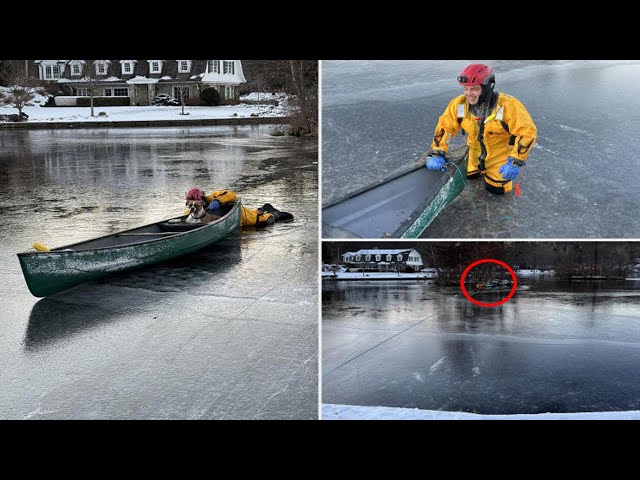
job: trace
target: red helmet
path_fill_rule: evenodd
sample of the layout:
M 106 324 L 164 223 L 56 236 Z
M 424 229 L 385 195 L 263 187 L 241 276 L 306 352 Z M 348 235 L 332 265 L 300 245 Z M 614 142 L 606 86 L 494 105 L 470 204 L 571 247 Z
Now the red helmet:
M 464 86 L 487 85 L 491 83 L 495 84 L 495 76 L 491 68 L 484 64 L 470 64 L 463 70 L 457 78 L 457 81 Z
M 199 188 L 195 187 L 187 191 L 186 196 L 186 200 L 201 200 L 204 196 L 204 191 Z

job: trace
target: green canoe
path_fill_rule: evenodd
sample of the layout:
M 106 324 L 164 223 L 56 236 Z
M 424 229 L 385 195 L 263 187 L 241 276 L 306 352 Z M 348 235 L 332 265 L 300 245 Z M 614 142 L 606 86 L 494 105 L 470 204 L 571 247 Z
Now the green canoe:
M 239 199 L 223 218 L 207 224 L 191 224 L 181 223 L 187 216 L 182 216 L 100 237 L 82 242 L 55 248 L 47 252 L 30 251 L 17 254 L 28 288 L 34 296 L 43 297 L 59 292 L 79 284 L 105 276 L 109 274 L 152 264 L 197 251 L 228 236 L 240 228 L 241 205 Z
M 447 166 L 446 172 L 430 171 L 424 167 L 424 160 L 396 171 L 378 183 L 359 190 L 322 208 L 322 238 L 418 238 L 444 208 L 458 196 L 466 184 L 467 146 L 461 146 L 449 152 L 449 161 L 456 165 Z

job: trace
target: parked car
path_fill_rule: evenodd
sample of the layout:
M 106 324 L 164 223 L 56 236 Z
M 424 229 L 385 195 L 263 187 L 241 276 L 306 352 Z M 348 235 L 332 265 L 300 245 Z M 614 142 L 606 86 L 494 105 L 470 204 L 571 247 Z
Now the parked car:
M 153 103 L 154 105 L 163 106 L 177 106 L 181 104 L 174 97 L 167 94 L 159 94 L 154 97 Z

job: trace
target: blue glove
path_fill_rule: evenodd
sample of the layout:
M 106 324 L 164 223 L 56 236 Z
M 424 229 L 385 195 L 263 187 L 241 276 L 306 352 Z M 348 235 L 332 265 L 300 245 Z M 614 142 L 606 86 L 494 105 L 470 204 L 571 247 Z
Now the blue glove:
M 217 200 L 213 200 L 209 205 L 207 208 L 208 211 L 212 211 L 217 209 L 220 208 L 221 203 Z
M 435 154 L 429 158 L 425 165 L 428 170 L 439 170 L 443 172 L 446 171 L 445 164 L 446 161 L 444 157 Z
M 508 162 L 499 169 L 498 171 L 502 176 L 504 180 L 514 180 L 518 175 L 520 170 L 518 166 L 513 165 L 514 158 L 508 156 Z

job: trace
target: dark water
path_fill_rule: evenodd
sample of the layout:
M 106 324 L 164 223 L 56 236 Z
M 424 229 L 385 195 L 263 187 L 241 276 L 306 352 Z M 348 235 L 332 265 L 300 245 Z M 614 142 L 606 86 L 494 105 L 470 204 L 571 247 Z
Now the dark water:
M 640 61 L 487 61 L 496 70 L 496 90 L 515 96 L 525 104 L 538 128 L 537 144 L 530 154 L 521 183 L 522 196 L 495 197 L 486 192 L 480 182 L 471 183 L 452 205 L 444 210 L 423 236 L 431 238 L 637 238 L 640 234 L 640 218 L 632 213 L 640 208 L 640 174 L 634 167 L 640 148 L 636 140 L 640 121 L 640 103 L 634 87 L 640 78 Z M 450 99 L 462 92 L 454 76 L 472 61 L 323 61 L 323 205 L 378 180 L 402 166 L 413 163 L 430 145 L 437 120 Z M 463 141 L 456 137 L 453 146 Z
M 0 359 L 1 365 L 0 418 L 180 419 L 217 418 L 317 418 L 317 144 L 316 140 L 269 136 L 263 127 L 224 127 L 9 131 L 0 131 L 0 205 L 5 213 L 0 231 L 3 310 L 1 314 Z M 15 253 L 28 250 L 36 240 L 54 247 L 175 216 L 184 209 L 184 192 L 191 187 L 236 189 L 245 205 L 257 207 L 266 202 L 295 215 L 293 223 L 277 224 L 264 230 L 246 229 L 197 254 L 88 283 L 41 300 L 30 296 Z
M 322 290 L 323 342 L 323 403 L 404 407 L 489 414 L 637 410 L 640 406 L 640 282 L 623 282 L 614 284 L 542 282 L 528 284 L 529 290 L 520 289 L 513 298 L 501 307 L 485 308 L 473 305 L 455 288 L 444 288 L 422 283 L 409 285 L 405 282 L 325 282 Z M 481 297 L 483 302 L 496 301 L 504 293 Z

